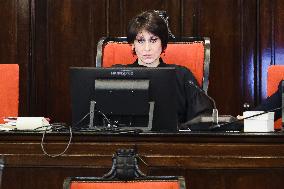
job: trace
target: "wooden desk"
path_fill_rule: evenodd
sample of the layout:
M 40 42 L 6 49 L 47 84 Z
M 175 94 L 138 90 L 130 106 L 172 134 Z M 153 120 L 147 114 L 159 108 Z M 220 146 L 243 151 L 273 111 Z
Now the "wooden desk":
M 235 189 L 240 188 L 244 189 L 248 188 L 253 189 L 278 189 L 283 188 L 284 168 L 284 133 L 263 133 L 259 134 L 233 133 L 209 133 L 149 134 L 143 133 L 139 135 L 124 134 L 126 135 L 112 134 L 80 133 L 74 133 L 71 145 L 64 156 L 53 158 L 49 157 L 43 154 L 40 143 L 42 134 L 38 133 L 0 133 L 0 154 L 4 155 L 5 165 L 3 176 L 2 188 L 7 189 L 17 189 L 21 188 L 38 189 L 61 189 L 64 178 L 68 176 L 101 176 L 110 170 L 112 162 L 112 156 L 118 148 L 136 148 L 140 157 L 139 162 L 140 169 L 145 173 L 149 175 L 183 175 L 186 179 L 188 188 L 193 189 L 226 189 L 230 188 Z M 46 144 L 44 145 L 49 153 L 59 153 L 65 148 L 68 141 L 69 133 L 56 133 L 46 135 Z

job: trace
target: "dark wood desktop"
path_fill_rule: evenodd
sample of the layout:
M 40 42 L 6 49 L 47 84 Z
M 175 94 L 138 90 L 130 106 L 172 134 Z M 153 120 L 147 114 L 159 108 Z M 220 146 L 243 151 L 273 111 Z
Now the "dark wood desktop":
M 171 134 L 143 133 L 138 135 L 134 134 L 115 134 L 79 133 L 73 133 L 72 142 L 65 154 L 59 157 L 51 157 L 44 155 L 40 144 L 42 137 L 42 133 L 6 132 L 0 132 L 0 154 L 3 156 L 5 163 L 2 182 L 2 189 L 17 189 L 21 188 L 38 189 L 61 189 L 65 177 L 74 176 L 101 176 L 110 170 L 112 163 L 112 156 L 117 149 L 126 148 L 131 148 L 136 149 L 139 155 L 138 161 L 139 167 L 142 171 L 148 175 L 183 175 L 186 179 L 187 188 L 194 189 L 226 189 L 230 188 L 235 189 L 239 188 L 262 189 L 283 189 L 284 167 L 284 133 L 185 133 Z M 45 136 L 45 142 L 44 147 L 49 154 L 56 154 L 62 152 L 68 143 L 69 137 L 69 133 L 50 133 Z

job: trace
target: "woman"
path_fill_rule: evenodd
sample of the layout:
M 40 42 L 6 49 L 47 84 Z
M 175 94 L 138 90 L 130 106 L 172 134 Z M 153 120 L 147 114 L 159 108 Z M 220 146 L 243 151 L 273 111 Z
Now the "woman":
M 193 118 L 202 114 L 212 114 L 213 104 L 212 102 L 198 86 L 197 82 L 191 71 L 186 68 L 182 66 L 167 64 L 162 60 L 160 56 L 166 49 L 169 38 L 169 32 L 166 20 L 159 16 L 158 11 L 146 11 L 134 17 L 130 22 L 128 27 L 127 36 L 128 43 L 132 45 L 133 54 L 136 54 L 138 58 L 133 64 L 127 65 L 130 67 L 176 67 L 178 90 L 177 92 L 178 96 L 178 115 L 179 123 L 183 123 Z

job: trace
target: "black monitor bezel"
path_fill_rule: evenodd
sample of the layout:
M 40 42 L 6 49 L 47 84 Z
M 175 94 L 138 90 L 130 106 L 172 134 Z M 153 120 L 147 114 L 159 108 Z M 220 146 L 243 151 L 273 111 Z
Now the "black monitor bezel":
M 164 132 L 177 132 L 178 123 L 176 95 L 177 86 L 176 81 L 176 71 L 174 67 L 140 68 L 142 67 L 118 67 L 104 68 L 98 67 L 70 67 L 70 80 L 72 115 L 72 122 L 73 128 L 77 122 L 88 113 L 89 109 L 89 101 L 93 98 L 94 90 L 94 83 L 97 78 L 119 78 L 117 79 L 125 78 L 129 79 L 138 78 L 144 79 L 147 78 L 150 80 L 151 92 L 155 91 L 155 109 L 153 126 L 151 131 Z M 130 127 L 120 129 L 141 129 L 145 131 L 149 131 L 150 127 L 144 127 L 144 129 L 140 127 Z M 135 74 L 117 75 L 113 75 L 109 74 L 115 72 L 128 73 L 133 73 Z

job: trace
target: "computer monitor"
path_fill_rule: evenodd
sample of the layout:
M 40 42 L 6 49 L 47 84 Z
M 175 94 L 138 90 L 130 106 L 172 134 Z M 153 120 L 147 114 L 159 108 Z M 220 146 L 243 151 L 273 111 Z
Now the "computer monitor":
M 176 83 L 176 72 L 174 67 L 161 68 L 121 67 L 104 68 L 86 67 L 70 67 L 71 91 L 72 119 L 72 125 L 80 128 L 96 127 L 104 127 L 110 124 L 122 128 L 132 129 L 133 128 L 139 128 L 143 130 L 149 130 L 163 132 L 177 132 L 177 111 L 176 92 L 177 88 Z M 89 112 L 91 116 L 94 111 L 94 118 L 82 120 Z

